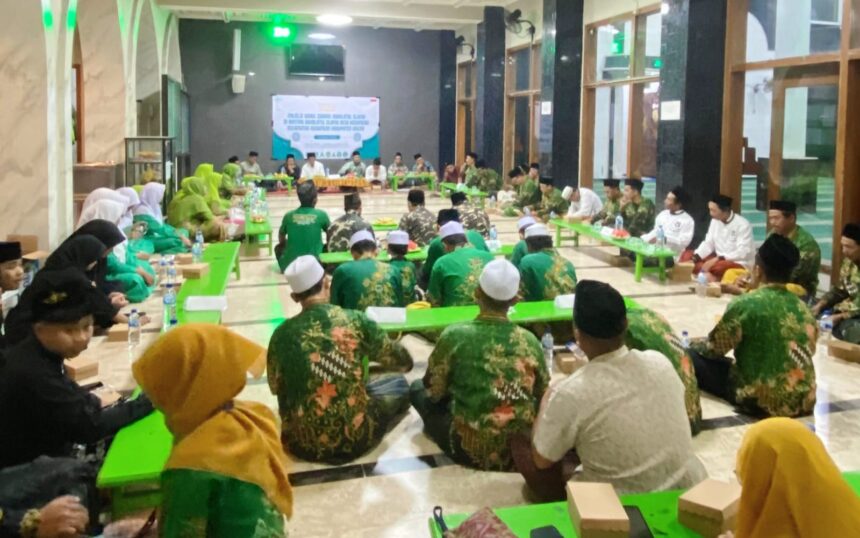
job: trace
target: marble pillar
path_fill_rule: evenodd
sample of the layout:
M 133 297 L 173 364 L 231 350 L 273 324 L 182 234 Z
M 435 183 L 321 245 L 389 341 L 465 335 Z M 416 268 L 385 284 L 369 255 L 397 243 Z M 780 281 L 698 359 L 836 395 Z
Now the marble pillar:
M 478 26 L 476 49 L 477 62 L 476 129 L 476 151 L 481 159 L 485 160 L 488 167 L 502 172 L 503 157 L 505 58 L 505 38 L 504 9 L 500 7 L 484 7 L 484 19 Z
M 542 76 L 541 91 L 539 154 L 542 174 L 553 178 L 557 187 L 579 184 L 580 117 L 582 86 L 583 9 L 585 0 L 543 0 L 543 35 L 541 47 Z
M 455 33 L 451 31 L 441 31 L 440 36 L 440 88 L 439 121 L 439 153 L 437 162 L 442 172 L 445 165 L 455 163 L 456 110 L 457 46 L 455 40 Z
M 667 0 L 668 10 L 662 17 L 662 38 L 661 53 L 663 62 L 660 77 L 661 116 L 659 124 L 658 148 L 657 198 L 658 202 L 676 185 L 681 185 L 692 195 L 693 203 L 688 211 L 696 221 L 695 245 L 705 236 L 709 221 L 707 202 L 720 188 L 722 109 L 724 70 L 724 46 L 726 35 L 726 0 Z M 668 102 L 680 102 L 680 119 L 671 119 L 662 117 Z

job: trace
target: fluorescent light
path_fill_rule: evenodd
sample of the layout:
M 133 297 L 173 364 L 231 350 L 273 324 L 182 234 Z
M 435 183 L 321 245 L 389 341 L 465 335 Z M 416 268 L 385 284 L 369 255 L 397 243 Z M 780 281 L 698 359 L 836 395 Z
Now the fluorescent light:
M 319 81 L 324 82 L 326 79 L 327 78 L 323 76 L 319 76 L 318 79 Z
M 344 15 L 336 14 L 324 14 L 316 17 L 317 22 L 324 25 L 331 26 L 343 26 L 351 24 L 353 21 L 352 17 Z
M 252 77 L 255 76 L 255 72 L 251 71 L 249 73 L 248 71 L 248 76 Z
M 670 9 L 668 2 L 662 2 L 661 5 L 661 14 L 665 15 L 669 13 Z
M 335 39 L 335 35 L 328 33 L 312 33 L 307 36 L 311 39 L 320 40 L 330 40 Z

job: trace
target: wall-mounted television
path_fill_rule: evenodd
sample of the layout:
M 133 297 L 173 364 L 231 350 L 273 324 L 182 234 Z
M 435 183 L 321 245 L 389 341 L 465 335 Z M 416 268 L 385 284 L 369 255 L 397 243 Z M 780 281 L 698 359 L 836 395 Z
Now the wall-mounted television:
M 339 45 L 294 44 L 288 48 L 288 60 L 287 71 L 289 76 L 304 76 L 341 78 L 345 77 L 345 48 Z

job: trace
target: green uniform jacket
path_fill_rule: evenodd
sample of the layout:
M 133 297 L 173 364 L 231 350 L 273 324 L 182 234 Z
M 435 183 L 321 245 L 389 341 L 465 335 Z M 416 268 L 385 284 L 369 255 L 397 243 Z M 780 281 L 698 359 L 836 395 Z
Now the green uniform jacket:
M 522 211 L 526 207 L 533 208 L 533 209 L 541 203 L 541 193 L 537 184 L 534 180 L 527 178 L 522 185 L 517 188 L 517 195 L 515 200 L 513 206 Z
M 424 263 L 422 271 L 423 271 L 424 279 L 428 282 L 433 268 L 438 259 L 446 254 L 444 246 L 440 238 L 437 236 L 429 243 L 427 258 Z M 490 252 L 483 237 L 475 231 L 471 230 L 466 230 L 466 236 L 469 243 L 477 249 Z
M 566 215 L 569 205 L 569 203 L 562 197 L 562 193 L 558 188 L 553 188 L 553 190 L 548 193 L 543 193 L 541 200 L 541 204 L 538 215 L 541 219 L 548 220 L 553 212 L 558 216 L 562 216 Z
M 851 318 L 860 316 L 860 267 L 850 260 L 846 258 L 841 263 L 839 281 L 822 299 L 826 303 L 828 308 L 832 307 L 837 313 L 842 313 L 849 314 Z
M 575 293 L 577 279 L 573 264 L 553 249 L 546 249 L 523 257 L 519 265 L 521 277 L 520 286 L 520 295 L 524 301 L 538 301 L 551 300 L 560 295 Z
M 427 292 L 428 301 L 435 306 L 455 306 L 470 305 L 475 303 L 474 295 L 483 267 L 495 258 L 493 254 L 467 245 L 441 257 L 433 267 Z
M 594 220 L 596 222 L 600 222 L 605 226 L 614 226 L 615 217 L 620 213 L 620 199 L 613 200 L 607 199 L 604 203 L 603 207 Z
M 368 258 L 345 263 L 337 267 L 333 274 L 331 286 L 331 303 L 346 309 L 363 310 L 370 306 L 392 306 L 396 307 L 405 306 L 403 300 L 404 294 L 402 288 L 400 272 L 390 265 L 377 260 Z
M 460 220 L 466 230 L 474 230 L 486 238 L 489 234 L 490 226 L 490 221 L 489 217 L 485 211 L 468 202 L 465 202 L 455 207 L 460 215 Z
M 653 230 L 656 216 L 656 211 L 654 202 L 649 199 L 642 198 L 638 204 L 631 202 L 627 204 L 621 209 L 621 213 L 624 219 L 624 228 L 634 237 L 638 237 L 647 233 Z
M 501 176 L 494 170 L 487 168 L 483 168 L 478 170 L 473 174 L 466 173 L 466 186 L 471 188 L 474 187 L 483 192 L 489 193 L 501 190 L 503 183 Z
M 326 248 L 328 252 L 341 252 L 349 250 L 349 241 L 352 235 L 357 232 L 363 230 L 368 230 L 372 232 L 372 226 L 366 221 L 355 211 L 351 210 L 331 223 L 326 232 L 327 236 L 327 243 Z
M 315 208 L 301 207 L 287 213 L 284 217 L 280 229 L 280 233 L 286 236 L 286 247 L 278 262 L 282 272 L 294 260 L 303 255 L 312 255 L 318 258 L 323 249 L 322 235 L 330 226 L 329 215 L 325 212 Z
M 523 257 L 525 257 L 528 253 L 528 248 L 526 243 L 524 239 L 515 244 L 510 261 L 515 267 L 519 268 L 519 265 Z
M 809 232 L 798 225 L 793 232 L 788 237 L 795 245 L 798 249 L 800 256 L 800 260 L 798 264 L 792 272 L 790 282 L 802 286 L 806 291 L 808 296 L 815 296 L 819 282 L 819 273 L 821 262 L 821 252 L 818 244 Z
M 399 229 L 406 232 L 409 236 L 410 240 L 423 247 L 430 243 L 436 235 L 436 217 L 428 210 L 424 206 L 420 206 L 413 211 L 406 213 L 401 219 L 399 223 Z
M 393 259 L 389 262 L 391 267 L 395 269 L 400 274 L 401 282 L 401 287 L 403 295 L 403 306 L 411 304 L 415 299 L 415 288 L 417 284 L 417 271 L 414 263 L 404 259 Z

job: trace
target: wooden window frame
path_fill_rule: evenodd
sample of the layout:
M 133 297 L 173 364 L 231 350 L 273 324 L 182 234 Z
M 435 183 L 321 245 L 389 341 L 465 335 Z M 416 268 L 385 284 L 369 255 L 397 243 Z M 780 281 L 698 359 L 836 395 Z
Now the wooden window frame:
M 503 131 L 503 172 L 505 179 L 508 171 L 518 164 L 524 164 L 514 162 L 515 114 L 514 103 L 517 98 L 527 97 L 529 106 L 529 135 L 530 139 L 528 157 L 528 163 L 539 161 L 538 140 L 536 125 L 536 121 L 539 117 L 539 112 L 541 89 L 541 40 L 537 39 L 531 42 L 506 49 L 504 122 Z M 525 49 L 530 49 L 529 62 L 529 90 L 513 90 L 512 86 L 515 79 L 515 67 L 510 60 L 513 55 Z
M 475 127 L 476 115 L 477 71 L 476 59 L 461 61 L 457 64 L 456 111 L 456 122 L 455 145 L 456 150 L 455 159 L 455 165 L 464 162 L 467 149 L 465 134 L 466 119 L 462 111 L 466 106 L 470 112 L 472 128 L 469 147 L 473 152 L 476 141 L 476 131 Z M 461 93 L 460 77 L 462 72 L 468 69 L 472 69 L 471 86 L 471 92 L 469 97 Z

